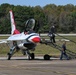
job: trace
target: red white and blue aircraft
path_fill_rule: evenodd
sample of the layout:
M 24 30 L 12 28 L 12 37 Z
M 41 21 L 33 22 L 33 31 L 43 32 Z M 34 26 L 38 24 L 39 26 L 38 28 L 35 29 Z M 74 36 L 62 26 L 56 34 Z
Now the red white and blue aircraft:
M 34 59 L 35 57 L 34 53 L 29 52 L 32 51 L 34 51 L 36 46 L 37 46 L 38 43 L 41 43 L 46 44 L 48 42 L 44 41 L 46 42 L 42 42 L 42 41 L 39 34 L 35 32 L 37 32 L 39 28 L 39 24 L 37 27 L 35 23 L 36 21 L 34 19 L 30 19 L 26 21 L 25 31 L 21 33 L 20 34 L 19 30 L 16 29 L 16 25 L 14 20 L 14 16 L 12 10 L 10 10 L 9 13 L 10 13 L 11 27 L 11 36 L 7 38 L 9 39 L 4 40 L 0 40 L 0 44 L 3 43 L 7 43 L 10 48 L 10 51 L 8 53 L 8 59 L 9 61 L 14 54 L 15 53 L 19 51 L 20 49 L 22 51 L 23 55 L 27 55 L 28 59 Z M 50 58 L 51 57 L 47 54 L 45 54 L 44 57 L 45 60 L 49 60 Z
M 12 10 L 9 11 L 10 14 L 10 19 L 11 19 L 11 36 L 7 39 L 7 42 L 10 48 L 10 52 L 8 53 L 8 60 L 10 60 L 14 53 L 17 52 L 17 51 L 22 50 L 22 53 L 25 55 L 26 54 L 28 56 L 28 59 L 34 59 L 34 53 L 30 53 L 30 50 L 35 50 L 35 47 L 36 47 L 37 43 L 39 43 L 41 39 L 40 38 L 39 34 L 38 34 L 33 31 L 34 27 L 35 27 L 35 20 L 34 19 L 30 19 L 26 22 L 26 28 L 28 28 L 31 25 L 32 26 L 31 29 L 28 30 L 28 31 L 20 33 L 19 30 L 16 29 L 16 25 L 14 20 L 14 16 Z M 27 30 L 27 29 L 26 30 Z

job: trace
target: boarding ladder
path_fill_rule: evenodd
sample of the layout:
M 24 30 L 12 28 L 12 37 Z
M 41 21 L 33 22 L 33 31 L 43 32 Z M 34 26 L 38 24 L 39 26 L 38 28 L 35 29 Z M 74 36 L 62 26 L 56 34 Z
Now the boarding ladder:
M 52 41 L 51 43 L 49 39 L 49 41 L 47 40 L 43 40 L 42 43 L 50 46 L 60 51 L 62 50 L 62 47 L 60 45 L 52 43 Z M 76 59 L 76 53 L 72 51 L 69 49 L 67 49 L 66 52 L 68 56 L 72 59 Z M 64 39 L 70 40 L 72 43 L 76 44 L 76 42 L 67 38 L 64 37 L 57 34 L 58 36 L 63 38 Z
M 71 50 L 67 48 L 66 52 L 71 59 L 76 59 L 76 53 Z M 60 36 L 59 34 L 55 34 L 64 39 L 66 39 L 70 41 L 70 42 L 76 45 L 76 42 L 63 36 Z M 75 49 L 75 48 L 74 47 L 74 49 Z

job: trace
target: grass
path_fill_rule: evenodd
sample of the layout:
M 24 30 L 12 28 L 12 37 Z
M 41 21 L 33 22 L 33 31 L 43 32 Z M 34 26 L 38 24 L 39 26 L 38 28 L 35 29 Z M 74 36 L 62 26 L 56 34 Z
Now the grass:
M 6 39 L 10 36 L 0 36 L 0 39 Z
M 56 56 L 60 55 L 60 51 L 47 45 L 43 44 L 39 44 L 41 43 L 37 44 L 36 50 L 33 52 L 37 55 L 42 55 L 46 54 L 53 55 L 58 55 Z M 8 48 L 7 44 L 0 44 L 0 56 L 7 56 L 7 54 L 9 51 L 9 46 Z M 75 52 L 76 52 L 76 44 L 72 42 L 67 42 L 67 48 L 72 51 Z M 75 37 L 71 36 L 69 37 L 65 37 L 76 42 L 76 37 L 74 36 Z M 19 52 L 14 55 L 16 56 L 22 56 L 22 54 L 19 50 Z M 62 41 L 55 42 L 57 43 L 57 44 L 61 46 L 62 45 Z M 62 37 L 56 37 L 56 39 L 62 39 Z M 48 37 L 41 37 L 44 38 L 50 38 Z M 2 39 L 4 38 L 6 37 L 2 37 Z M 0 38 L 1 38 L 1 37 L 0 36 Z M 31 52 L 32 52 L 32 51 L 31 50 Z

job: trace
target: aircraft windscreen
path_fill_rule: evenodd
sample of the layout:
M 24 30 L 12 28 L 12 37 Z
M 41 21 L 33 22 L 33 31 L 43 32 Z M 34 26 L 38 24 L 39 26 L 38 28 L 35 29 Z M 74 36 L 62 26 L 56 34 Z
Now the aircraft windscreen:
M 26 26 L 25 26 L 27 31 L 31 29 L 34 29 L 35 25 L 35 20 L 34 19 L 30 19 L 26 21 Z

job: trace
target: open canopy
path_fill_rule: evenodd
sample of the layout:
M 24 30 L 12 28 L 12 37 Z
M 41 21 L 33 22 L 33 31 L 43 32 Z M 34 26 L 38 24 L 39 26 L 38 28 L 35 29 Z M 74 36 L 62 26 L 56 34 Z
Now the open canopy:
M 35 32 L 39 32 L 38 31 L 40 27 L 38 22 L 34 19 L 30 19 L 26 21 L 26 26 L 25 24 L 26 31 L 29 31 L 31 29 L 35 31 Z

